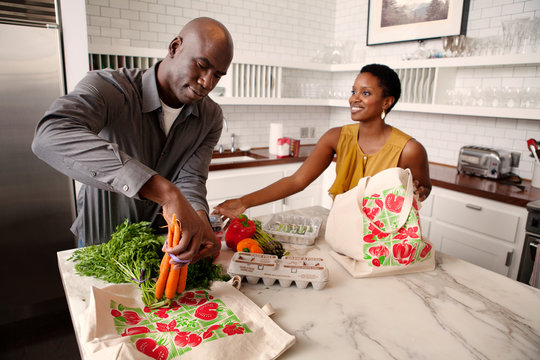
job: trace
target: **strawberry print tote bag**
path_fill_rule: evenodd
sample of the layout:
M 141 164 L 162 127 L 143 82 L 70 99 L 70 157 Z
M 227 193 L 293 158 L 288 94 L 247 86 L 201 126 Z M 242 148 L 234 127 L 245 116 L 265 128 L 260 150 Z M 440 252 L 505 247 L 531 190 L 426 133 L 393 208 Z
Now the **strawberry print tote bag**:
M 371 177 L 363 177 L 355 188 L 336 196 L 328 218 L 325 238 L 332 248 L 331 255 L 353 276 L 357 278 L 399 274 L 433 270 L 435 266 L 435 254 L 431 243 L 422 236 L 418 213 L 419 205 L 413 194 L 412 176 L 409 169 L 391 168 L 382 171 Z
M 210 290 L 199 290 L 187 291 L 177 298 L 169 308 L 149 309 L 142 304 L 138 288 L 132 284 L 121 284 L 92 289 L 88 307 L 81 315 L 80 321 L 81 325 L 80 341 L 85 359 L 149 359 L 169 360 L 174 359 L 185 360 L 196 359 L 275 359 L 295 343 L 295 337 L 287 333 L 271 320 L 266 313 L 242 293 L 230 284 L 225 282 L 214 282 Z

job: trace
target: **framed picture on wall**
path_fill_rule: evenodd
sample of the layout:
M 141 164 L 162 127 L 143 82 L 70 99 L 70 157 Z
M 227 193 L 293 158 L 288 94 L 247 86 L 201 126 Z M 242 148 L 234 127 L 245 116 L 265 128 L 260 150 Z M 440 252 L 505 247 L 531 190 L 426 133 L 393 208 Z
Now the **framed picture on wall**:
M 367 46 L 371 45 L 436 38 L 455 35 L 465 34 L 469 8 L 469 0 L 369 0 L 368 15 Z

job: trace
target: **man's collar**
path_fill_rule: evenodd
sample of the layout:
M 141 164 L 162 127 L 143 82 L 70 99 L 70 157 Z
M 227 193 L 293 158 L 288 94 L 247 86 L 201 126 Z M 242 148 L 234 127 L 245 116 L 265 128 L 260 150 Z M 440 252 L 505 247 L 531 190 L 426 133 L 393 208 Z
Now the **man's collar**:
M 142 91 L 143 103 L 142 110 L 144 113 L 151 112 L 161 107 L 161 104 L 158 91 L 157 84 L 156 70 L 159 65 L 162 62 L 160 61 L 144 72 L 142 79 Z M 199 107 L 195 104 L 191 104 L 189 105 L 185 105 L 182 111 L 186 115 L 192 114 L 198 117 L 199 115 Z

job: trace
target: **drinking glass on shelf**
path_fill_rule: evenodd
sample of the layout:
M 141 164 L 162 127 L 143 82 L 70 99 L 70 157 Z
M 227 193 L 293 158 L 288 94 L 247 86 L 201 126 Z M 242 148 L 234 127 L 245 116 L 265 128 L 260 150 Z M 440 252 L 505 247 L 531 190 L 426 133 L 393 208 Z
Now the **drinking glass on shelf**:
M 502 106 L 503 100 L 501 93 L 501 89 L 498 87 L 494 86 L 486 90 L 487 97 L 488 101 L 486 105 L 494 107 L 498 107 Z
M 451 50 L 451 46 L 453 42 L 453 36 L 446 36 L 442 37 L 442 44 L 444 52 L 444 56 L 447 57 L 451 57 L 452 55 Z
M 454 57 L 461 56 L 461 54 L 463 50 L 464 39 L 464 35 L 460 35 L 458 36 L 454 36 L 450 48 L 452 52 L 452 56 Z
M 478 106 L 483 107 L 481 106 L 486 106 L 485 89 L 484 89 L 479 86 L 477 86 L 472 89 L 472 97 L 471 95 L 472 101 L 472 105 L 474 106 Z
M 510 108 L 518 107 L 520 106 L 521 90 L 521 89 L 513 87 L 509 87 L 507 86 L 502 88 L 501 92 L 502 98 L 504 101 L 503 105 Z
M 537 88 L 529 87 L 525 87 L 523 90 L 520 105 L 523 108 L 533 108 L 540 107 L 540 94 Z

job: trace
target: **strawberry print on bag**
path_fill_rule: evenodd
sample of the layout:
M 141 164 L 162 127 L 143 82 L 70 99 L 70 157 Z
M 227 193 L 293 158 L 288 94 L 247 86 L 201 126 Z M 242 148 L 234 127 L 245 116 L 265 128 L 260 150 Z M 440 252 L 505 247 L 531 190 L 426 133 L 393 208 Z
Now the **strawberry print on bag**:
M 375 267 L 388 266 L 404 266 L 431 258 L 431 244 L 422 241 L 419 221 L 418 204 L 413 199 L 413 206 L 405 223 L 397 232 L 391 233 L 397 226 L 405 197 L 405 188 L 400 186 L 364 198 L 362 204 L 363 213 L 372 221 L 364 218 L 363 227 L 363 243 L 364 259 L 370 261 L 370 265 Z
M 215 298 L 206 291 L 202 290 L 186 292 L 172 303 L 170 307 L 151 310 L 147 307 L 141 308 L 128 308 L 123 305 L 111 300 L 110 307 L 110 314 L 113 318 L 114 324 L 118 334 L 122 336 L 129 336 L 138 351 L 154 359 L 172 359 L 189 351 L 206 342 L 229 336 L 245 334 L 252 332 L 246 325 L 241 323 L 237 316 L 220 300 Z

